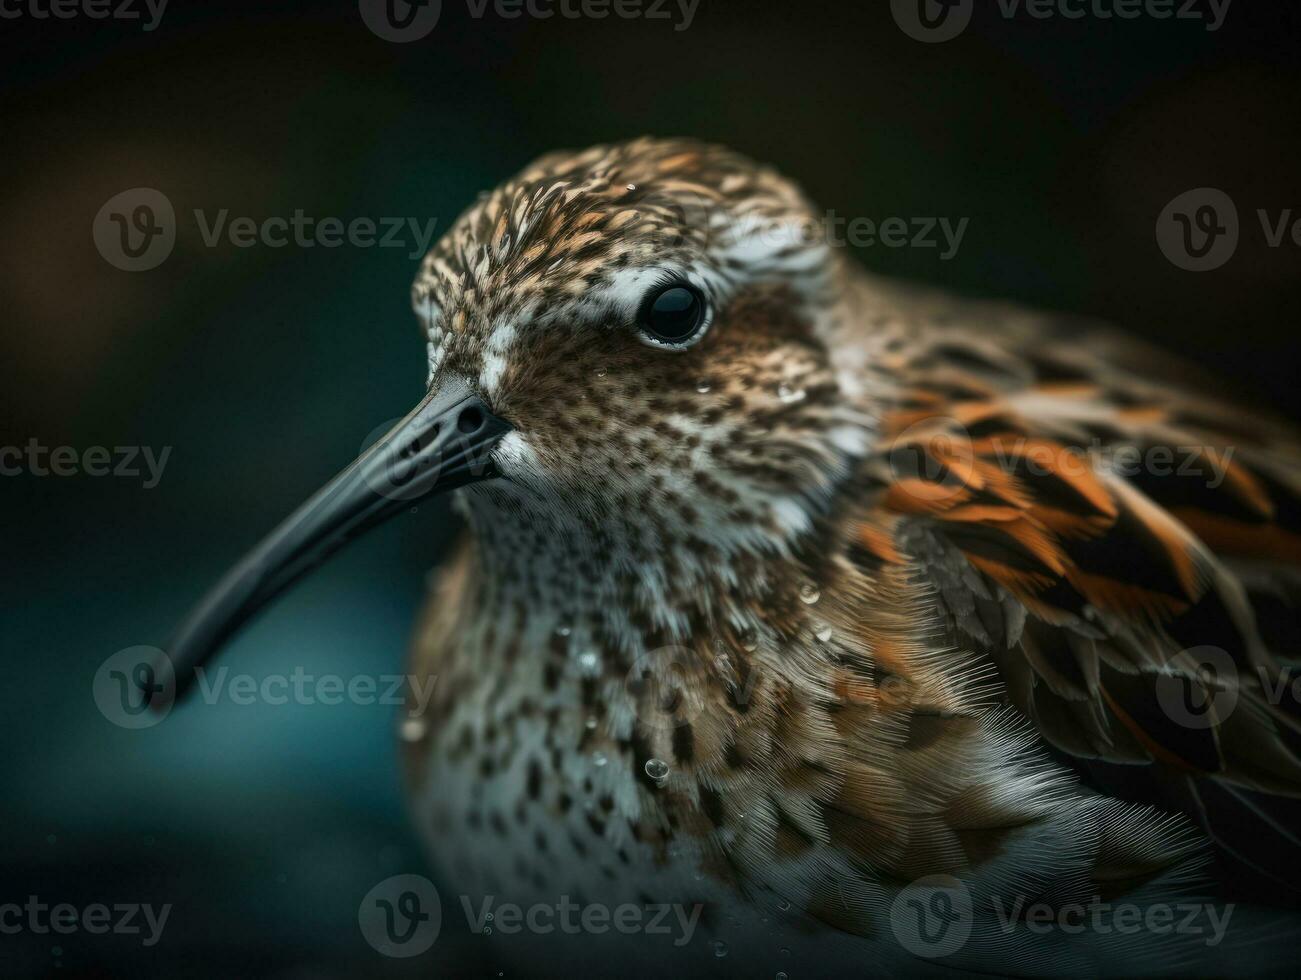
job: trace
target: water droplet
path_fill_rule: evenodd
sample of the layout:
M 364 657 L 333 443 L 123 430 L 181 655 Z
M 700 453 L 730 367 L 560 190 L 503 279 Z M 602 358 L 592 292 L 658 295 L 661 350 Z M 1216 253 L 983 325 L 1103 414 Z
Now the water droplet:
M 599 675 L 601 663 L 599 655 L 594 651 L 586 651 L 578 656 L 578 665 L 582 673 L 589 676 Z
M 775 974 L 775 980 L 789 980 L 787 972 L 780 971 Z
M 420 740 L 426 735 L 427 727 L 424 717 L 409 717 L 403 720 L 400 729 L 400 735 L 403 740 L 409 742 L 415 742 Z
M 598 723 L 596 717 L 588 717 L 585 722 L 585 728 L 590 731 L 596 729 Z
M 814 636 L 821 642 L 826 643 L 831 639 L 833 630 L 828 624 L 817 623 L 814 628 Z
M 792 404 L 801 401 L 806 397 L 806 393 L 804 389 L 794 388 L 784 383 L 778 386 L 777 392 L 779 399 L 786 404 Z
M 781 947 L 779 951 L 781 955 L 785 955 L 786 956 L 790 955 L 790 949 L 787 947 Z
M 602 767 L 606 765 L 609 759 L 602 753 L 599 752 L 594 754 L 592 761 L 595 766 Z
M 820 590 L 811 582 L 806 582 L 800 586 L 799 593 L 799 597 L 802 602 L 808 605 L 816 604 L 819 600 L 821 595 Z
M 727 944 L 721 940 L 714 940 L 711 945 L 712 945 L 714 951 L 714 955 L 718 958 L 726 957 L 729 951 Z
M 784 899 L 780 899 L 777 904 L 780 911 L 789 911 L 790 907 L 790 902 Z
M 647 776 L 661 785 L 666 781 L 670 771 L 669 765 L 663 760 L 656 758 L 651 758 L 645 763 L 644 768 Z
M 756 650 L 758 646 L 758 638 L 757 631 L 753 629 L 746 629 L 739 635 L 739 642 L 743 650 L 748 652 L 752 652 Z
M 485 921 L 490 922 L 494 921 L 494 913 L 488 912 L 485 916 Z
M 493 931 L 492 926 L 484 926 L 483 931 L 483 935 L 491 935 Z
M 703 394 L 708 394 L 711 390 L 711 386 L 709 382 L 705 380 L 701 380 L 696 383 L 695 388 L 698 393 Z
M 598 379 L 603 378 L 607 376 L 607 370 L 604 368 L 600 368 L 596 370 L 595 375 Z
M 564 637 L 570 636 L 572 631 L 570 627 L 566 625 L 561 625 L 556 628 L 555 632 L 557 636 Z
M 630 183 L 626 185 L 626 189 L 630 191 L 634 191 L 637 189 L 637 185 L 634 183 Z

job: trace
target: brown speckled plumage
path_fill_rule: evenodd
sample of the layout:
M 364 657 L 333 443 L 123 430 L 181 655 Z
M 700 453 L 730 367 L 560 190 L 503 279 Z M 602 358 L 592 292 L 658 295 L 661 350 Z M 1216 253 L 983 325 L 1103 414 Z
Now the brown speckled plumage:
M 436 694 L 404 748 L 417 825 L 446 874 L 468 892 L 603 901 L 702 901 L 721 911 L 709 930 L 725 940 L 855 952 L 854 941 L 889 940 L 889 907 L 906 884 L 927 875 L 955 875 L 974 897 L 977 931 L 955 961 L 987 967 L 996 954 L 1031 972 L 1044 942 L 979 927 L 990 898 L 1139 894 L 1156 880 L 1175 889 L 1200 861 L 1193 823 L 1087 792 L 1062 761 L 1138 764 L 1160 779 L 1206 780 L 1264 793 L 1296 794 L 1295 722 L 1253 680 L 1282 651 L 1255 621 L 1266 591 L 1298 591 L 1300 454 L 1290 433 L 1156 381 L 1139 350 L 1094 327 L 905 289 L 870 278 L 844 252 L 805 232 L 814 212 L 791 183 L 729 151 L 684 141 L 641 141 L 544 158 L 470 208 L 424 261 L 412 298 L 428 332 L 431 377 L 464 376 L 515 430 L 495 452 L 504 479 L 460 491 L 472 535 L 444 571 L 413 648 L 413 672 L 437 677 Z M 1157 676 L 1176 672 L 1201 685 L 1189 647 L 1222 647 L 1241 670 L 1238 710 L 1200 731 L 1171 721 L 1157 706 Z M 713 317 L 703 341 L 680 353 L 646 346 L 632 322 L 639 296 L 668 273 L 687 278 L 709 298 Z M 1116 473 L 1113 453 L 1122 447 L 1199 447 L 1225 477 Z M 1086 939 L 1042 955 L 1088 970 Z

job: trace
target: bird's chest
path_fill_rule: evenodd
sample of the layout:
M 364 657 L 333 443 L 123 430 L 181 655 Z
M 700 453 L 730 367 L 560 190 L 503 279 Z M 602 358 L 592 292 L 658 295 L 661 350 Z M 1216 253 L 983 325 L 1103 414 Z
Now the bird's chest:
M 437 692 L 421 724 L 405 730 L 408 785 L 417 830 L 440 869 L 466 893 L 516 897 L 518 902 L 598 901 L 612 905 L 654 895 L 678 895 L 699 889 L 699 843 L 674 825 L 679 821 L 657 798 L 662 789 L 633 733 L 635 720 L 624 697 L 627 671 L 594 645 L 594 630 L 580 620 L 558 618 L 511 627 L 508 614 L 491 625 L 477 624 L 462 631 L 432 684 Z

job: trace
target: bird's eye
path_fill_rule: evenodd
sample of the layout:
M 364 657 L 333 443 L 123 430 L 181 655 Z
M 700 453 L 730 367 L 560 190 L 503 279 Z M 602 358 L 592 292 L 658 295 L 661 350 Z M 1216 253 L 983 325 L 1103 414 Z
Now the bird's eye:
M 649 293 L 643 303 L 639 316 L 639 326 L 645 338 L 657 346 L 680 348 L 688 346 L 702 334 L 706 319 L 706 301 L 695 287 L 681 283 L 670 283 L 659 287 Z

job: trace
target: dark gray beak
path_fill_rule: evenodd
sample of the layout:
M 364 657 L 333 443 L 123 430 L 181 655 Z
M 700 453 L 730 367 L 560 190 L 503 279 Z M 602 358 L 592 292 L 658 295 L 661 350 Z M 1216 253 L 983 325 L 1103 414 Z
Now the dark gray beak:
M 197 672 L 254 613 L 347 543 L 427 496 L 498 476 L 490 459 L 491 450 L 512 427 L 492 414 L 465 382 L 456 380 L 434 389 L 397 425 L 306 502 L 237 563 L 185 618 L 166 649 L 170 663 L 160 666 L 175 676 L 175 689 L 152 695 L 153 706 L 161 709 L 192 685 Z

